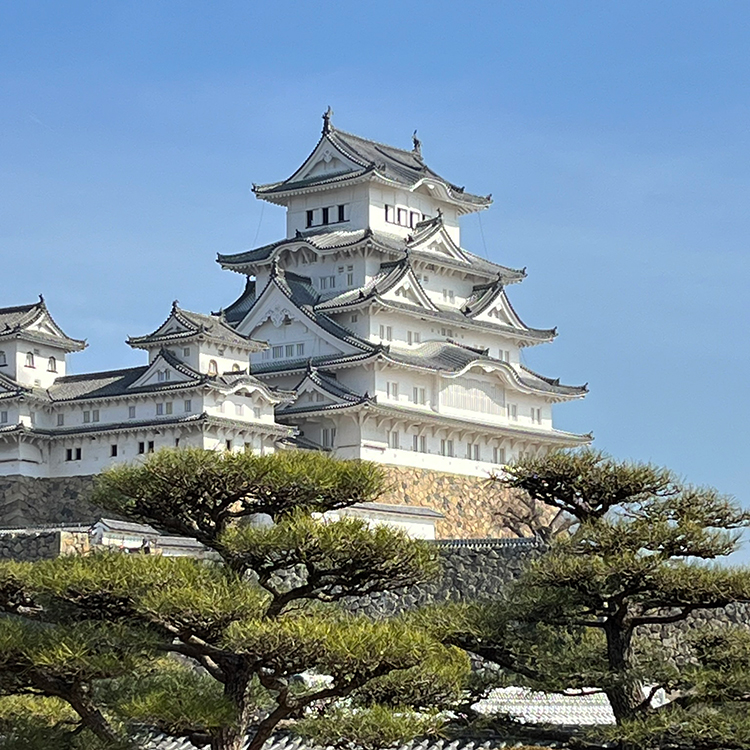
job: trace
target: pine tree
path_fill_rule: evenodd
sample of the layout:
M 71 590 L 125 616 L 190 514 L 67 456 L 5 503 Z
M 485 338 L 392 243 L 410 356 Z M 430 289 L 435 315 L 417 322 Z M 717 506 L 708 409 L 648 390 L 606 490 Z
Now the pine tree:
M 435 730 L 441 721 L 432 709 L 456 698 L 468 671 L 467 657 L 404 618 L 373 619 L 351 613 L 350 603 L 357 598 L 400 589 L 435 575 L 437 558 L 427 545 L 386 527 L 371 528 L 354 517 L 324 520 L 319 515 L 376 498 L 383 487 L 383 470 L 369 463 L 340 461 L 324 455 L 292 451 L 263 456 L 191 450 L 157 452 L 140 464 L 114 467 L 99 476 L 93 501 L 132 520 L 145 522 L 165 532 L 191 536 L 210 549 L 212 561 L 104 552 L 30 564 L 0 565 L 0 634 L 13 658 L 0 659 L 0 689 L 8 698 L 0 702 L 0 735 L 12 744 L 24 741 L 51 750 L 53 737 L 58 745 L 88 747 L 128 747 L 138 730 L 157 730 L 215 750 L 239 750 L 249 734 L 251 750 L 258 750 L 279 726 L 298 726 L 298 731 L 319 741 L 346 741 L 373 748 Z M 45 732 L 23 735 L 9 728 L 33 708 L 43 715 Z M 332 737 L 331 711 L 346 717 L 346 737 Z
M 630 739 L 638 747 L 668 747 L 667 737 L 687 747 L 750 747 L 750 724 L 742 732 L 736 721 L 750 695 L 750 634 L 716 626 L 707 633 L 679 627 L 692 613 L 702 610 L 716 611 L 733 603 L 750 601 L 750 571 L 711 564 L 737 549 L 740 529 L 750 524 L 750 515 L 712 489 L 688 487 L 667 470 L 647 465 L 618 462 L 596 451 L 584 450 L 519 461 L 494 480 L 504 487 L 526 494 L 527 505 L 543 503 L 559 524 L 559 511 L 567 516 L 569 529 L 558 535 L 542 534 L 548 548 L 498 600 L 457 609 L 465 620 L 457 632 L 447 627 L 443 637 L 501 666 L 509 682 L 557 691 L 573 688 L 597 688 L 606 693 L 619 726 L 608 736 Z M 737 662 L 730 665 L 710 653 L 706 644 L 730 643 Z M 660 639 L 667 629 L 685 658 L 677 663 L 661 648 Z M 670 702 L 657 708 L 651 699 L 662 690 Z M 725 744 L 733 726 L 737 744 Z M 709 733 L 709 727 L 721 727 L 724 720 L 725 731 Z

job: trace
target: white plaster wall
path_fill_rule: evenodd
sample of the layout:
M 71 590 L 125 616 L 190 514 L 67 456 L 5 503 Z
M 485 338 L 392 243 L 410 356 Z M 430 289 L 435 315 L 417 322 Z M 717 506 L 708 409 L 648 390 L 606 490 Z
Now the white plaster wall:
M 324 229 L 349 231 L 366 228 L 368 216 L 367 203 L 367 185 L 356 185 L 307 194 L 309 195 L 292 197 L 288 205 L 286 218 L 288 238 L 293 238 L 298 230 L 304 232 L 316 229 Z M 308 228 L 306 214 L 307 210 L 325 207 L 335 207 L 340 204 L 347 204 L 347 220 L 342 223 L 330 224 L 325 227 L 317 226 Z
M 33 342 L 17 341 L 12 354 L 9 347 L 4 344 L 0 344 L 0 348 L 5 350 L 9 366 L 1 369 L 2 373 L 12 377 L 21 384 L 34 387 L 49 388 L 57 378 L 63 376 L 66 371 L 66 353 L 59 348 Z M 48 372 L 48 361 L 50 357 L 55 357 L 56 363 L 56 372 Z M 28 352 L 32 352 L 34 356 L 34 367 L 26 367 L 26 357 Z

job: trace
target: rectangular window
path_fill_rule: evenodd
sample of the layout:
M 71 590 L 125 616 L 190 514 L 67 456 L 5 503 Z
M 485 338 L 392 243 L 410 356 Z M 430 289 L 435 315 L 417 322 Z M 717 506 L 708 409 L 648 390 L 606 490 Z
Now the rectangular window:
M 187 357 L 190 356 L 190 352 L 191 352 L 190 348 L 183 348 L 183 356 Z
M 176 448 L 179 447 L 180 443 L 180 438 L 175 438 L 174 444 Z
M 75 460 L 77 461 L 81 460 L 82 456 L 82 449 L 79 447 L 75 449 Z
M 441 455 L 449 457 L 454 457 L 454 443 L 452 439 L 441 439 Z
M 506 464 L 506 453 L 505 448 L 499 447 L 493 447 L 493 463 L 498 464 Z
M 423 387 L 413 387 L 413 400 L 415 404 L 422 405 L 426 405 L 426 389 Z
M 31 425 L 35 425 L 36 423 L 36 413 L 32 411 L 30 413 L 30 419 Z
M 421 216 L 419 212 L 411 212 L 410 217 L 410 227 L 414 229 L 421 219 Z
M 322 440 L 322 446 L 325 448 L 333 448 L 334 446 L 336 434 L 336 428 L 323 428 L 321 432 Z
M 448 299 L 448 290 L 444 288 L 442 291 L 443 299 L 445 301 L 449 300 Z
M 415 434 L 413 437 L 413 451 L 418 452 L 427 453 L 426 436 L 422 435 L 422 436 Z
M 343 223 L 346 219 L 345 218 L 345 204 L 342 204 L 338 205 L 338 221 Z
M 350 320 L 351 323 L 356 323 L 358 320 L 358 315 L 356 314 L 352 314 Z
M 329 288 L 332 289 L 336 288 L 336 277 L 332 275 L 328 277 L 329 283 Z
M 253 410 L 253 415 L 254 419 L 260 419 L 261 417 L 261 411 L 260 407 L 254 405 Z
M 397 208 L 397 223 L 402 226 L 408 226 L 408 213 L 406 209 L 402 208 Z
M 390 223 L 394 223 L 394 213 L 393 206 L 385 205 L 385 218 L 386 222 Z
M 93 411 L 92 409 L 92 422 L 99 422 L 100 420 L 99 410 L 98 409 L 94 409 Z
M 542 420 L 542 412 L 541 408 L 537 408 L 531 407 L 531 417 L 532 423 L 541 424 Z
M 231 439 L 227 439 L 225 442 L 225 445 L 226 451 L 231 451 L 232 449 L 232 441 Z
M 171 402 L 166 402 L 165 405 L 165 414 L 172 414 L 173 412 L 173 403 Z
M 272 355 L 274 359 L 278 359 L 283 357 L 283 347 L 281 346 L 274 346 L 272 349 Z
M 164 414 L 164 404 L 162 403 L 157 403 L 156 406 L 156 416 L 160 416 Z
M 5 424 L 9 423 L 8 422 L 8 411 L 0 411 L 0 423 Z
M 294 352 L 295 348 L 293 344 L 287 344 L 285 347 L 285 357 L 287 358 L 291 358 L 294 356 Z
M 296 344 L 296 356 L 300 357 L 305 355 L 304 354 L 304 343 L 298 343 L 300 344 Z
M 306 213 L 306 227 L 310 227 L 313 226 L 314 220 L 314 211 L 312 210 L 307 210 Z
M 330 209 L 327 207 L 323 207 L 322 210 L 322 225 L 326 225 L 330 223 L 329 219 Z
M 386 340 L 390 342 L 393 338 L 392 333 L 392 327 L 390 326 L 386 326 Z
M 58 414 L 57 417 L 57 426 L 64 426 L 65 419 L 64 418 L 64 414 Z
M 354 276 L 353 271 L 348 271 L 346 277 L 346 284 L 349 288 L 350 287 L 354 285 Z
M 129 406 L 128 409 L 128 419 L 132 419 L 136 417 L 136 407 L 134 406 Z
M 145 443 L 143 442 L 139 442 L 138 445 L 138 453 L 140 454 L 144 454 L 145 452 Z
M 324 290 L 328 288 L 328 277 L 320 277 L 319 282 L 319 286 L 321 290 Z
M 407 331 L 407 342 L 409 345 L 416 344 L 421 344 L 421 333 L 419 332 Z
M 235 404 L 235 413 L 238 417 L 243 415 L 243 405 L 241 404 Z
M 387 436 L 388 444 L 391 449 L 399 449 L 400 445 L 399 432 L 397 431 L 388 431 Z
M 155 446 L 154 441 L 148 441 L 148 453 L 153 453 L 154 451 Z
M 270 359 L 271 353 L 269 349 L 263 350 L 261 356 L 262 360 L 266 361 Z
M 454 292 L 453 290 L 449 290 L 448 295 L 448 300 L 450 304 L 453 304 L 455 300 Z
M 476 461 L 480 461 L 480 448 L 479 444 L 475 443 L 467 443 L 467 447 L 466 456 L 467 459 L 472 459 Z
M 184 401 L 184 412 L 188 413 L 192 411 L 192 401 L 189 399 L 185 400 Z
M 510 362 L 510 351 L 501 349 L 499 352 L 499 357 L 500 361 L 507 362 L 505 363 Z
M 72 461 L 73 459 L 73 453 L 72 449 L 66 449 L 65 458 L 66 461 Z
M 111 447 L 111 457 L 117 457 L 118 453 L 118 445 L 116 444 L 112 444 Z
M 510 420 L 517 421 L 518 417 L 517 410 L 517 404 L 507 404 L 507 415 Z
M 91 421 L 91 411 L 87 410 L 83 412 L 83 423 L 90 423 Z
M 398 400 L 399 395 L 399 382 L 387 382 L 386 387 L 387 397 Z

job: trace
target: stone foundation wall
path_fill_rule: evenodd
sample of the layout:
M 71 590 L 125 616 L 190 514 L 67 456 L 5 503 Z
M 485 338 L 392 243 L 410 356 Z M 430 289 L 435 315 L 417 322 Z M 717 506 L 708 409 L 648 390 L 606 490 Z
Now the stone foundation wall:
M 0 477 L 0 528 L 26 527 L 47 524 L 91 523 L 102 515 L 101 511 L 89 503 L 87 499 L 93 485 L 93 476 L 78 476 L 62 478 L 33 478 L 21 476 Z
M 9 560 L 24 561 L 28 562 L 45 559 L 51 559 L 60 555 L 61 531 L 55 531 L 32 533 L 4 534 L 0 535 L 0 561 Z
M 512 536 L 502 520 L 502 512 L 512 500 L 508 490 L 498 490 L 486 478 L 457 475 L 423 469 L 385 466 L 390 489 L 378 500 L 382 502 L 430 508 L 443 514 L 445 518 L 439 521 L 436 527 L 438 539 L 470 539 Z

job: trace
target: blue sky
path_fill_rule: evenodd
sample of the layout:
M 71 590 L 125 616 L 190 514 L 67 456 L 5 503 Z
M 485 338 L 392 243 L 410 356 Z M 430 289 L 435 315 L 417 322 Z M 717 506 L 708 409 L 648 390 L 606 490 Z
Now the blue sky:
M 589 398 L 558 408 L 557 426 L 596 435 L 596 445 L 614 455 L 665 464 L 695 483 L 710 484 L 750 505 L 746 464 L 750 416 L 747 397 L 750 204 L 750 4 L 743 2 L 423 2 L 115 2 L 29 1 L 0 3 L 0 305 L 25 303 L 43 292 L 57 320 L 71 336 L 88 338 L 89 350 L 70 358 L 73 372 L 141 364 L 142 353 L 129 350 L 123 339 L 150 331 L 166 317 L 171 300 L 198 311 L 217 310 L 240 293 L 242 278 L 219 269 L 214 256 L 274 240 L 283 235 L 283 210 L 254 200 L 249 186 L 287 177 L 318 140 L 321 112 L 330 104 L 340 128 L 407 148 L 416 127 L 431 167 L 473 192 L 495 195 L 490 211 L 464 219 L 464 246 L 499 262 L 528 269 L 527 281 L 511 289 L 512 302 L 533 327 L 560 327 L 556 343 L 526 352 L 527 364 L 566 383 L 590 382 Z

